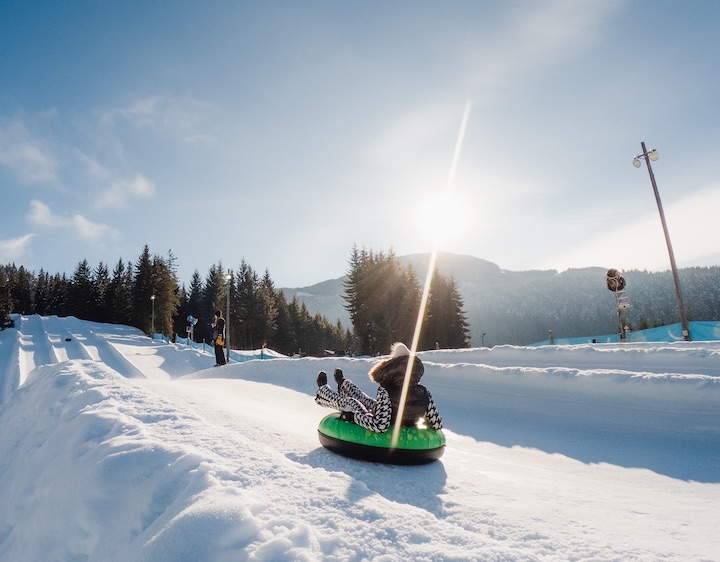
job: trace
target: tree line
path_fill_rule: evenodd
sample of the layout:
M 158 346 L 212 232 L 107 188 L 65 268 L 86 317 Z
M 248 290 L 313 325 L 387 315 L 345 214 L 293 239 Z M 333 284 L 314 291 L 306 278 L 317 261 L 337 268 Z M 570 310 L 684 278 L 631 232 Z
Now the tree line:
M 265 345 L 287 355 L 298 354 L 321 356 L 330 353 L 372 354 L 386 352 L 394 341 L 411 341 L 419 306 L 422 289 L 411 267 L 403 271 L 394 254 L 353 249 L 350 261 L 352 281 L 348 283 L 345 299 L 354 313 L 353 330 L 344 327 L 339 320 L 334 324 L 320 314 L 311 315 L 306 306 L 295 296 L 289 302 L 281 289 L 276 289 L 268 271 L 261 276 L 244 260 L 236 270 L 225 270 L 221 262 L 213 265 L 203 279 L 196 269 L 188 286 L 179 283 L 175 257 L 170 250 L 166 256 L 152 255 L 147 244 L 135 262 L 119 260 L 112 270 L 102 261 L 93 269 L 86 260 L 80 261 L 70 278 L 64 273 L 49 274 L 43 268 L 37 274 L 14 264 L 0 266 L 0 320 L 3 326 L 11 325 L 10 313 L 68 316 L 99 322 L 134 326 L 149 334 L 156 332 L 171 338 L 176 334 L 186 337 L 191 317 L 195 320 L 193 334 L 194 341 L 210 341 L 212 332 L 210 324 L 216 309 L 228 316 L 229 342 L 232 349 L 256 349 Z M 436 273 L 424 318 L 426 322 L 420 349 L 430 349 L 438 346 L 468 347 L 469 341 L 461 300 L 452 280 Z
M 608 290 L 606 283 L 606 268 L 593 267 L 567 270 L 560 273 L 554 270 L 517 272 L 502 270 L 496 265 L 485 262 L 482 269 L 474 269 L 467 275 L 458 277 L 463 287 L 463 298 L 470 304 L 467 314 L 475 335 L 487 332 L 484 343 L 492 345 L 504 344 L 525 345 L 547 340 L 551 329 L 554 338 L 600 336 L 620 332 L 614 292 Z M 630 310 L 626 313 L 625 324 L 633 331 L 680 322 L 672 275 L 670 271 L 653 272 L 638 270 L 629 270 L 622 273 L 626 281 L 625 293 L 631 304 Z M 680 268 L 679 274 L 688 321 L 715 321 L 720 319 L 720 266 Z

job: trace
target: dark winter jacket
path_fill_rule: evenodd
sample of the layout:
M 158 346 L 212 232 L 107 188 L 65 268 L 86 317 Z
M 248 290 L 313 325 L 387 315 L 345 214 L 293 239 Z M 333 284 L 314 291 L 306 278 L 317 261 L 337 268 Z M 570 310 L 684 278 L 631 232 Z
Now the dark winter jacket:
M 220 335 L 225 339 L 225 319 L 221 317 L 218 318 L 213 327 L 213 333 L 212 337 L 214 343 Z
M 419 358 L 403 355 L 398 357 L 392 357 L 377 364 L 369 371 L 369 378 L 387 391 L 392 407 L 391 424 L 395 423 L 399 409 L 403 384 L 408 363 L 412 359 L 412 368 L 402 421 L 402 426 L 415 426 L 419 420 L 426 418 L 432 401 L 430 394 L 424 386 L 418 383 L 424 372 L 424 366 Z M 435 415 L 434 404 L 432 409 Z

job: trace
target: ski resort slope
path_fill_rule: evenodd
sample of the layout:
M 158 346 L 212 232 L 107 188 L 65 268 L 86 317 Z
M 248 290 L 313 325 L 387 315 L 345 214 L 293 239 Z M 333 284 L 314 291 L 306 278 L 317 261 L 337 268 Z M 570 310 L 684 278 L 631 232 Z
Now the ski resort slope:
M 338 367 L 372 394 L 376 390 L 366 375 L 374 359 L 271 359 L 212 368 L 213 358 L 190 348 L 154 341 L 132 328 L 62 317 L 16 317 L 16 327 L 0 333 L 0 560 L 183 561 L 482 561 L 487 560 L 720 561 L 716 526 L 720 518 L 720 342 L 654 344 L 521 347 L 423 352 L 426 383 L 444 417 L 448 447 L 440 462 L 416 467 L 389 466 L 341 458 L 318 446 L 316 427 L 327 411 L 313 404 L 316 372 Z

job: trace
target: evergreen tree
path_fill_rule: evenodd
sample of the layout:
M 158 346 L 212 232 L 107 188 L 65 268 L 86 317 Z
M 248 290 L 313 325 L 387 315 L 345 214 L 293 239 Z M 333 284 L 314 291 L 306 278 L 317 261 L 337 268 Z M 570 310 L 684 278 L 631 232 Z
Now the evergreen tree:
M 93 273 L 92 294 L 92 306 L 94 310 L 93 320 L 100 322 L 106 323 L 110 322 L 111 315 L 112 311 L 108 301 L 110 282 L 109 271 L 106 264 L 101 261 Z
M 237 281 L 235 288 L 236 295 L 231 299 L 234 306 L 231 306 L 231 318 L 237 339 L 231 336 L 241 349 L 258 349 L 271 338 L 275 329 L 275 321 L 277 312 L 274 303 L 274 287 L 267 271 L 261 281 L 256 272 L 243 260 L 235 277 Z
M 152 266 L 151 284 L 153 288 L 154 300 L 154 311 L 155 331 L 163 334 L 169 337 L 173 337 L 173 319 L 178 309 L 180 301 L 178 281 L 173 268 L 173 258 L 171 251 L 166 259 L 155 255 L 152 260 Z
M 354 330 L 360 341 L 361 353 L 375 354 L 387 351 L 395 341 L 411 341 L 419 308 L 420 290 L 413 272 L 404 270 L 400 265 L 393 251 L 387 254 L 383 252 L 358 252 L 357 248 L 353 248 L 348 275 L 348 280 L 345 285 L 347 308 L 351 316 Z
M 130 324 L 132 321 L 132 290 L 133 286 L 132 267 L 130 263 L 126 264 L 120 259 L 113 270 L 112 277 L 108 285 L 106 296 L 106 303 L 110 312 L 109 321 L 116 324 Z
M 309 323 L 309 315 L 305 304 L 300 302 L 295 295 L 293 297 L 287 308 L 290 327 L 291 332 L 294 336 L 295 347 L 288 352 L 292 355 L 296 353 L 302 356 L 307 352 L 307 338 L 304 327 Z
M 359 250 L 354 244 L 350 261 L 350 268 L 346 274 L 347 278 L 344 284 L 346 305 L 358 344 L 359 353 L 372 353 L 374 347 L 374 328 L 371 305 L 371 296 L 367 291 L 368 285 L 365 280 L 374 262 L 374 257 L 372 253 L 365 250 Z
M 369 284 L 368 291 L 372 296 L 371 304 L 374 311 L 372 315 L 374 345 L 370 352 L 379 353 L 387 352 L 395 341 L 408 341 L 407 335 L 408 331 L 406 311 L 403 307 L 405 300 L 405 286 L 402 268 L 393 255 L 387 256 L 381 255 L 366 280 Z
M 25 269 L 22 265 L 18 268 L 13 264 L 10 271 L 11 293 L 13 304 L 13 311 L 23 314 L 30 314 L 34 313 L 33 297 L 34 283 L 33 275 Z
M 273 338 L 278 325 L 276 324 L 278 311 L 275 305 L 275 297 L 276 291 L 268 270 L 266 270 L 264 275 L 259 284 L 257 301 L 258 323 L 258 340 L 261 344 L 268 344 Z
M 408 265 L 404 271 L 400 269 L 400 282 L 402 288 L 399 295 L 402 300 L 398 311 L 398 315 L 400 319 L 400 325 L 405 332 L 399 334 L 399 339 L 395 339 L 388 344 L 387 351 L 395 341 L 400 341 L 407 342 L 409 346 L 413 340 L 418 323 L 418 315 L 423 312 L 423 317 L 420 324 L 421 329 L 424 329 L 427 313 L 419 310 L 422 298 L 423 288 L 412 265 Z
M 182 296 L 183 294 L 183 303 L 181 307 L 181 313 L 175 327 L 175 331 L 185 337 L 187 333 L 188 322 L 186 317 L 191 316 L 199 320 L 196 325 L 197 331 L 194 330 L 193 339 L 198 342 L 198 337 L 202 332 L 199 326 L 199 321 L 203 307 L 203 291 L 202 280 L 196 268 L 192 276 L 189 288 L 186 290 L 183 286 Z
M 93 298 L 94 292 L 92 274 L 88 261 L 85 259 L 76 266 L 70 286 L 69 305 L 73 315 L 79 318 L 87 320 L 94 320 L 95 311 Z
M 146 334 L 151 334 L 152 330 L 152 312 L 154 307 L 153 298 L 155 288 L 153 285 L 153 265 L 148 245 L 145 245 L 143 250 L 135 265 L 133 289 L 132 290 L 132 325 L 143 330 Z
M 11 288 L 5 265 L 0 267 L 0 330 L 13 326 L 14 324 L 10 317 L 12 310 Z
M 367 323 L 363 316 L 364 310 L 362 306 L 363 301 L 359 293 L 361 281 L 363 276 L 365 263 L 367 262 L 367 254 L 363 249 L 362 253 L 354 244 L 349 262 L 349 268 L 346 274 L 346 279 L 343 284 L 345 292 L 344 298 L 346 302 L 344 306 L 349 314 L 350 320 L 359 336 L 360 332 L 357 327 Z
M 188 325 L 187 318 L 191 313 L 188 307 L 188 294 L 184 284 L 179 288 L 178 297 L 178 308 L 176 313 L 172 320 L 172 327 L 173 333 L 178 335 L 183 338 L 188 337 L 187 327 Z
M 35 313 L 41 315 L 50 315 L 51 296 L 50 292 L 51 288 L 50 283 L 50 275 L 41 268 L 36 281 L 34 301 L 35 301 Z
M 231 309 L 236 346 L 242 349 L 253 349 L 259 347 L 258 339 L 259 325 L 257 316 L 258 312 L 258 288 L 259 280 L 257 275 L 243 258 L 235 276 L 236 292 Z
M 465 315 L 463 311 L 463 304 L 454 279 L 443 276 L 436 269 L 432 278 L 430 291 L 427 304 L 427 312 L 422 337 L 422 348 L 429 349 L 436 347 L 446 349 L 464 348 L 469 346 L 468 327 Z
M 290 316 L 289 306 L 285 294 L 282 290 L 276 290 L 274 297 L 274 307 L 276 311 L 275 323 L 276 327 L 274 334 L 268 341 L 268 346 L 284 354 L 289 355 L 295 352 L 298 348 L 297 338 Z
M 197 341 L 211 341 L 212 337 L 212 329 L 210 325 L 215 311 L 220 310 L 224 311 L 226 307 L 226 287 L 227 283 L 223 269 L 222 263 L 218 261 L 218 264 L 213 265 L 208 272 L 203 289 L 202 304 L 202 309 L 200 319 L 196 327 L 196 335 L 202 339 Z
M 60 275 L 56 273 L 50 278 L 49 289 L 50 301 L 48 307 L 48 314 L 52 314 L 63 317 L 74 313 L 70 311 L 70 288 L 71 282 L 67 278 L 65 274 Z
M 203 287 L 200 275 L 196 268 L 192 276 L 188 294 L 188 302 L 189 314 L 193 315 L 197 319 L 202 312 L 203 304 Z
M 470 330 L 465 311 L 464 303 L 457 284 L 453 278 L 450 278 L 449 294 L 450 293 L 448 306 L 452 312 L 449 316 L 449 321 L 446 328 L 446 347 L 450 349 L 461 348 L 466 348 L 470 346 Z

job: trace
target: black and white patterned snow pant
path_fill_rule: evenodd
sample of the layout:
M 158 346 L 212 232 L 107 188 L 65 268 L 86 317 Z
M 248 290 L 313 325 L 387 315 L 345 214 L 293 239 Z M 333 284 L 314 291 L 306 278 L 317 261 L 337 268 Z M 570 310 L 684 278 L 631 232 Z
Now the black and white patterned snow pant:
M 343 411 L 354 413 L 354 422 L 358 425 L 377 433 L 383 433 L 389 428 L 392 415 L 392 404 L 389 393 L 384 387 L 379 386 L 375 400 L 348 379 L 344 379 L 337 392 L 326 384 L 318 388 L 315 400 L 317 404 Z M 442 420 L 431 397 L 425 415 L 426 422 L 434 429 L 442 429 Z

